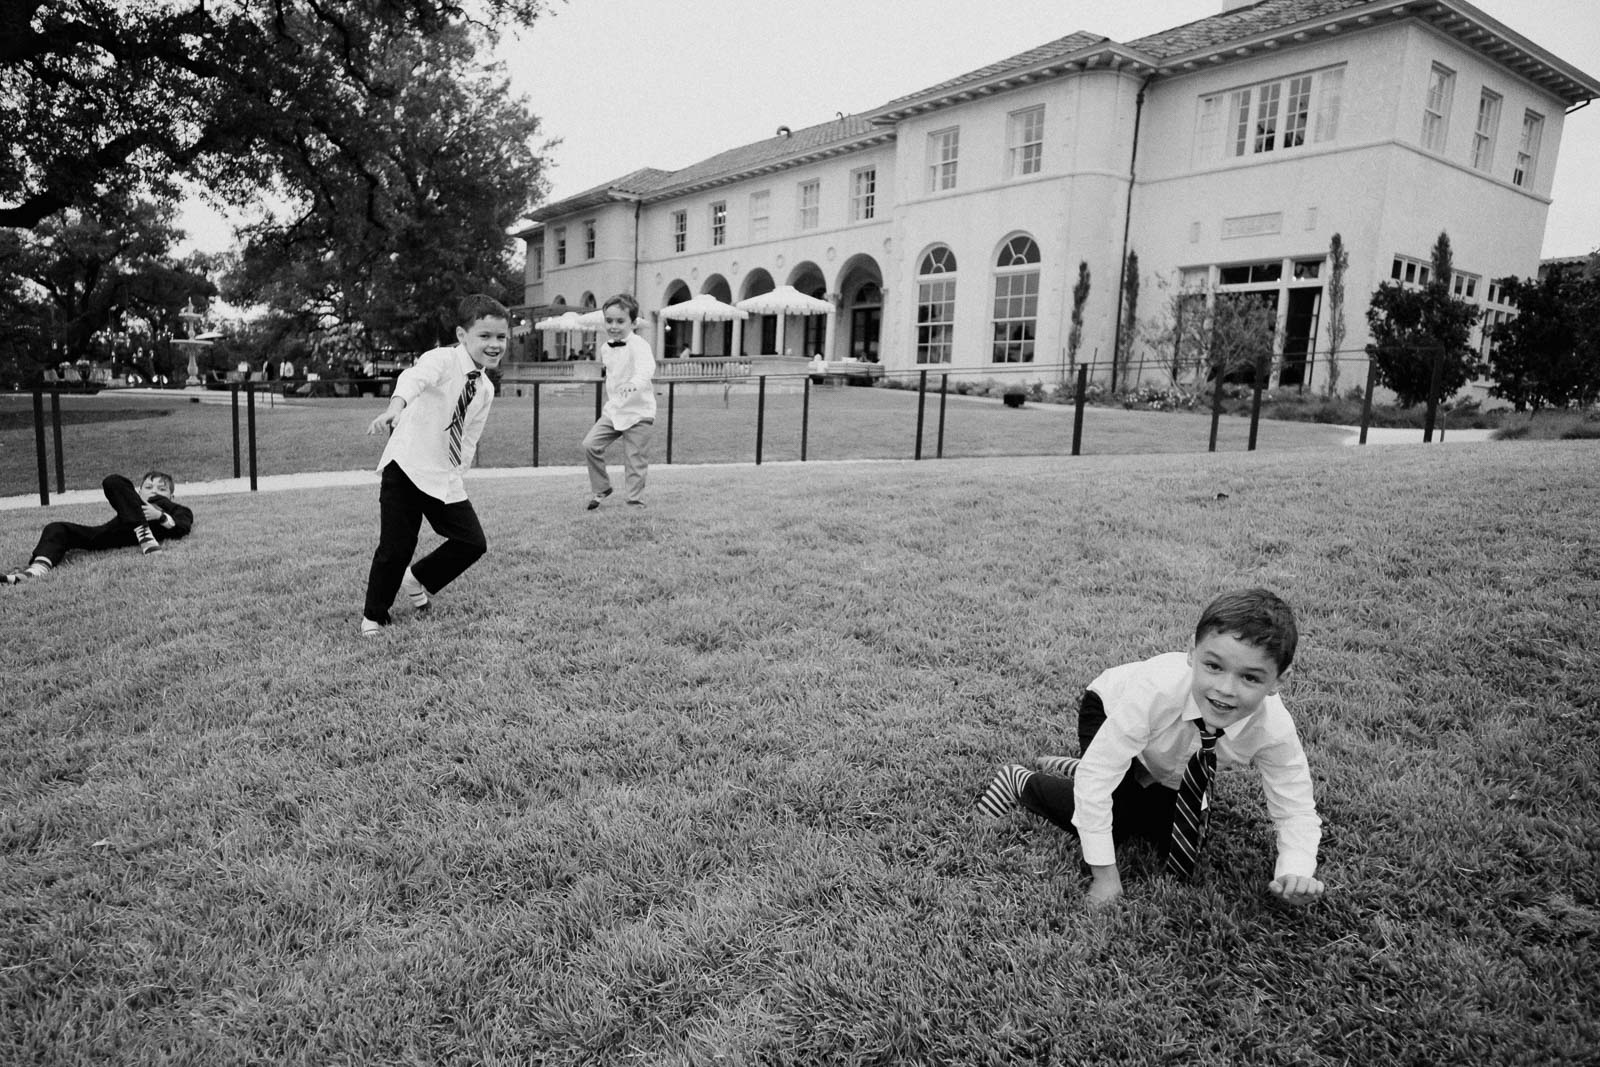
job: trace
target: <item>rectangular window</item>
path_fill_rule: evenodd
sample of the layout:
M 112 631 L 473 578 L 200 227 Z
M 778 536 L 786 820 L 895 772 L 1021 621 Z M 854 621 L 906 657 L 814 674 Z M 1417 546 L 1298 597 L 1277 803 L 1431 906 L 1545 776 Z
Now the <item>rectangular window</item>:
M 687 213 L 684 209 L 672 212 L 672 225 L 674 252 L 681 253 L 686 252 Z
M 726 242 L 726 231 L 727 209 L 725 200 L 710 204 L 711 246 L 723 246 Z
M 585 259 L 594 259 L 596 254 L 596 221 L 587 219 L 584 223 L 584 235 Z
M 959 128 L 953 128 L 929 134 L 927 153 L 927 192 L 935 192 L 956 188 L 959 147 Z
M 1487 171 L 1492 168 L 1494 150 L 1501 110 L 1501 96 L 1485 89 L 1481 92 L 1473 145 L 1473 168 Z
M 800 184 L 799 189 L 799 212 L 798 223 L 801 230 L 817 229 L 820 221 L 820 179 L 814 179 Z
M 1532 186 L 1542 134 L 1543 117 L 1529 110 L 1524 116 L 1515 169 L 1513 173 L 1513 181 L 1516 185 L 1527 188 Z
M 1451 291 L 1453 296 L 1459 299 L 1475 302 L 1478 286 L 1480 280 L 1478 276 L 1457 271 L 1453 271 L 1451 277 Z
M 1032 270 L 1013 274 L 996 275 L 992 346 L 992 362 L 1024 363 L 1033 362 L 1040 272 Z
M 916 361 L 920 363 L 950 363 L 953 349 L 955 294 L 955 279 L 920 282 L 917 315 Z
M 532 242 L 530 248 L 529 257 L 533 266 L 533 274 L 535 282 L 543 280 L 544 275 L 544 246 L 542 241 Z
M 1008 117 L 1008 143 L 1007 176 L 1016 177 L 1037 173 L 1042 169 L 1042 160 L 1044 117 L 1044 106 L 1038 106 L 1011 113 Z
M 851 172 L 851 221 L 868 221 L 874 219 L 876 214 L 876 168 L 864 168 Z
M 1441 65 L 1434 64 L 1430 72 L 1427 95 L 1422 123 L 1421 140 L 1423 147 L 1439 153 L 1445 150 L 1450 108 L 1453 94 L 1454 73 Z
M 1391 271 L 1391 279 L 1405 286 L 1417 285 L 1427 286 L 1431 272 L 1431 265 L 1427 262 L 1401 255 L 1394 256 Z
M 750 194 L 749 207 L 750 217 L 750 240 L 755 241 L 765 240 L 768 236 L 770 227 L 770 208 L 771 196 L 770 191 L 764 190 Z
M 1194 164 L 1198 166 L 1222 160 L 1291 149 L 1335 140 L 1338 136 L 1344 68 L 1336 67 L 1199 97 L 1194 140 Z
M 566 264 L 567 255 L 565 227 L 559 227 L 554 230 L 555 256 L 555 266 L 562 266 Z

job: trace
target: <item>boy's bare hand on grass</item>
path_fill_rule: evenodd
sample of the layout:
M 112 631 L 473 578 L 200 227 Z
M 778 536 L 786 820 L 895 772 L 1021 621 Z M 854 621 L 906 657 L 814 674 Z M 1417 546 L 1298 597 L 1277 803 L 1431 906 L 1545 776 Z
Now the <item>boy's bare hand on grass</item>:
M 1323 883 L 1311 876 L 1297 875 L 1282 875 L 1269 883 L 1268 888 L 1272 894 L 1287 903 L 1297 905 L 1304 905 L 1319 899 L 1323 896 L 1325 888 Z

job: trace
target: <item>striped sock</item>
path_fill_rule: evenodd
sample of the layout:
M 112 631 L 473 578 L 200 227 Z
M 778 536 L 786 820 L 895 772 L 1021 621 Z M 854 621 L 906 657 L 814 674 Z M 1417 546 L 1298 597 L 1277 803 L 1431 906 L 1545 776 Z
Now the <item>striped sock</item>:
M 1 580 L 6 584 L 16 584 L 26 579 L 41 577 L 54 568 L 50 561 L 41 557 L 35 559 L 24 569 L 5 574 Z
M 989 785 L 976 802 L 976 807 L 985 814 L 993 818 L 999 818 L 1020 806 L 1020 798 L 1024 788 L 1034 772 L 1014 763 L 1000 767 Z
M 161 546 L 154 536 L 148 524 L 142 524 L 134 529 L 141 551 L 146 554 L 160 550 Z
M 1079 758 L 1060 756 L 1044 756 L 1036 760 L 1039 769 L 1048 774 L 1059 777 L 1072 779 L 1081 761 Z

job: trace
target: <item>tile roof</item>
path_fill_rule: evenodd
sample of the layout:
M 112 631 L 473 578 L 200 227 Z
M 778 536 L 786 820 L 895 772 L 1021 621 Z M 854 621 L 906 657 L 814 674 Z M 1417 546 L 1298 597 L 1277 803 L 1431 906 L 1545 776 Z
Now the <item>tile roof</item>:
M 1262 0 L 1257 3 L 1214 15 L 1128 42 L 1129 47 L 1161 60 L 1290 26 L 1344 10 L 1365 5 L 1370 0 Z
M 791 131 L 788 135 L 778 134 L 771 138 L 730 149 L 670 174 L 668 179 L 651 191 L 656 193 L 682 186 L 690 186 L 727 174 L 741 173 L 761 167 L 807 156 L 830 146 L 844 144 L 867 135 L 883 132 L 860 115 L 846 115 L 827 122 Z
M 1080 31 L 1037 47 L 887 102 L 873 111 L 889 110 L 907 101 L 934 94 L 945 93 L 969 83 L 978 82 L 1004 74 L 1008 71 L 1027 67 L 1072 54 L 1101 43 L 1110 43 L 1110 39 L 1101 35 Z

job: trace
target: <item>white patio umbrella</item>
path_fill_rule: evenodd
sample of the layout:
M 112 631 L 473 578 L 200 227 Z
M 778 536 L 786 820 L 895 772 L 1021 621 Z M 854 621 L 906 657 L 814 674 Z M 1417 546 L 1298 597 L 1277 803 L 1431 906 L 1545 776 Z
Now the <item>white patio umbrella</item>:
M 827 314 L 834 309 L 828 301 L 802 293 L 790 285 L 782 285 L 772 290 L 737 302 L 736 307 L 755 314 L 775 314 L 779 316 L 777 336 L 777 346 L 781 353 L 784 345 L 786 315 L 808 315 Z
M 694 322 L 742 320 L 748 318 L 748 313 L 738 307 L 723 302 L 708 294 L 700 294 L 688 300 L 664 306 L 659 313 L 663 319 L 689 321 Z
M 533 327 L 541 331 L 562 332 L 574 335 L 595 328 L 582 325 L 582 317 L 577 311 L 569 310 L 557 316 L 547 317 L 536 322 Z M 568 343 L 570 359 L 570 349 L 575 346 L 570 337 Z

